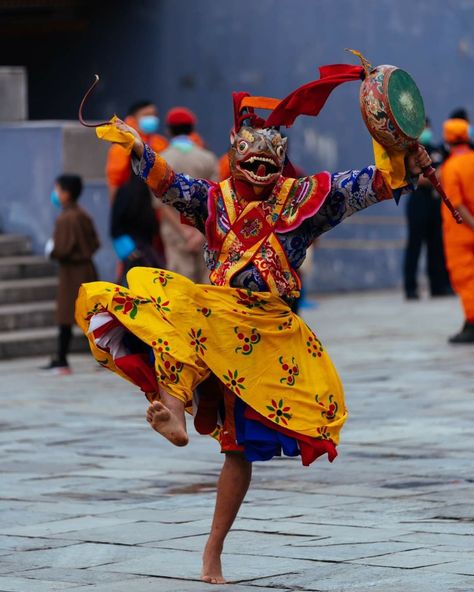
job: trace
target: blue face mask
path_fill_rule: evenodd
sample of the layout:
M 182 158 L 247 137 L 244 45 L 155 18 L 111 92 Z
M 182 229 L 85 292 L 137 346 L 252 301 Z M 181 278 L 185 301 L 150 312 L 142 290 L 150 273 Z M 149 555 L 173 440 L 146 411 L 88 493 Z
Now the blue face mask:
M 139 129 L 145 134 L 149 134 L 156 133 L 159 128 L 160 120 L 157 116 L 153 115 L 147 115 L 139 118 L 138 123 Z
M 60 209 L 62 205 L 57 192 L 54 188 L 51 192 L 50 197 L 51 204 L 55 207 L 55 208 Z
M 429 128 L 425 128 L 419 137 L 419 142 L 424 146 L 428 146 L 432 144 L 433 142 L 433 133 L 431 129 Z
M 184 135 L 175 137 L 171 141 L 171 145 L 183 153 L 187 153 L 194 149 L 195 144 L 189 136 Z

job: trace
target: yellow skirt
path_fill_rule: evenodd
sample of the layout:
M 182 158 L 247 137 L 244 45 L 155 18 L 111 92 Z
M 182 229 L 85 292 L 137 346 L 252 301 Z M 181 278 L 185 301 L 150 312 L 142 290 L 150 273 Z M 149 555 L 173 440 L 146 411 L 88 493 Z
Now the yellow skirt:
M 339 433 L 347 417 L 342 385 L 330 358 L 318 338 L 300 318 L 292 312 L 284 301 L 268 292 L 251 292 L 243 289 L 195 284 L 180 275 L 160 269 L 134 268 L 127 275 L 129 289 L 105 282 L 88 283 L 81 287 L 76 306 L 76 320 L 89 339 L 93 355 L 104 366 L 129 379 L 117 366 L 111 354 L 97 346 L 89 329 L 90 320 L 95 314 L 107 311 L 126 329 L 152 350 L 156 377 L 166 390 L 190 408 L 194 390 L 212 373 L 241 401 L 263 420 L 265 424 L 282 432 L 301 435 L 307 438 L 331 441 L 335 446 L 339 440 Z

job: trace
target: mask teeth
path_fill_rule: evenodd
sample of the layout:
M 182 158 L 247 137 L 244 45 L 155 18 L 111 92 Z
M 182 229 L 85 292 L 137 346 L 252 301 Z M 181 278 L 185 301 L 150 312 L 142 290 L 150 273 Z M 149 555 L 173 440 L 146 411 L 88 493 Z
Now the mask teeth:
M 247 160 L 249 161 L 246 162 L 250 162 L 252 163 L 256 161 L 256 160 L 269 163 L 275 165 L 275 163 L 272 159 L 264 157 L 258 157 L 254 156 Z

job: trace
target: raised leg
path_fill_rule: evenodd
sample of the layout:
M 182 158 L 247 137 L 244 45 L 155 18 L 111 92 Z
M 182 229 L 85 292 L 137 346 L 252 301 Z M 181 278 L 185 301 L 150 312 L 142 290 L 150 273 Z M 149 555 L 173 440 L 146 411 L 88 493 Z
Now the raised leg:
M 226 583 L 222 573 L 221 556 L 225 539 L 236 517 L 250 484 L 252 471 L 251 464 L 239 453 L 227 453 L 223 467 L 218 481 L 215 511 L 210 534 L 203 555 L 203 567 L 201 577 L 203 581 L 212 584 Z
M 146 417 L 152 428 L 163 436 L 176 446 L 185 446 L 188 442 L 188 437 L 186 429 L 184 410 L 184 403 L 161 388 L 160 389 L 159 398 L 155 399 L 148 407 Z

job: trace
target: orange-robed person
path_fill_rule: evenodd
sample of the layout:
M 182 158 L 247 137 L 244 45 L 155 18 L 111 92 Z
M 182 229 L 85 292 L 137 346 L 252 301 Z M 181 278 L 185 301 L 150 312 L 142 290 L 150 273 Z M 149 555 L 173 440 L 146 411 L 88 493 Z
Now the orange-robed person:
M 159 125 L 160 121 L 158 116 L 157 109 L 153 102 L 144 100 L 134 104 L 129 108 L 125 122 L 138 132 L 142 140 L 152 147 L 156 153 L 160 153 L 168 146 L 168 142 L 166 138 L 158 133 Z M 113 202 L 118 188 L 125 184 L 129 179 L 131 171 L 131 159 L 130 155 L 123 147 L 118 144 L 113 144 L 109 150 L 107 159 L 106 170 L 106 174 L 110 198 Z
M 465 119 L 448 119 L 444 124 L 443 132 L 444 140 L 450 149 L 450 155 L 442 168 L 441 180 L 445 191 L 461 214 L 463 221 L 463 225 L 458 225 L 447 209 L 443 207 L 443 225 L 444 245 L 447 265 L 452 285 L 461 300 L 464 312 L 465 322 L 460 332 L 449 339 L 450 343 L 474 343 L 474 186 L 474 151 L 469 144 L 469 123 Z

